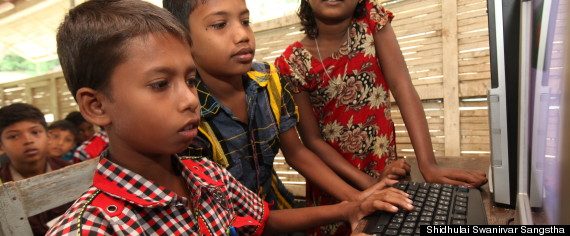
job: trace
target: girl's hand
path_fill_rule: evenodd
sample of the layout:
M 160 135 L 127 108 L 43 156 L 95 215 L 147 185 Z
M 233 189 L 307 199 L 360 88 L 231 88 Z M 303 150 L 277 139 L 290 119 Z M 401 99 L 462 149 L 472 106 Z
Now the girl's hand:
M 469 187 L 478 187 L 485 184 L 488 181 L 485 173 L 481 171 L 469 170 L 454 168 L 445 168 L 434 165 L 421 171 L 426 182 L 459 185 L 465 185 Z
M 380 179 L 388 178 L 391 179 L 400 179 L 405 177 L 409 175 L 411 168 L 409 163 L 407 163 L 405 159 L 402 158 L 397 160 L 393 161 L 386 165 L 381 174 Z

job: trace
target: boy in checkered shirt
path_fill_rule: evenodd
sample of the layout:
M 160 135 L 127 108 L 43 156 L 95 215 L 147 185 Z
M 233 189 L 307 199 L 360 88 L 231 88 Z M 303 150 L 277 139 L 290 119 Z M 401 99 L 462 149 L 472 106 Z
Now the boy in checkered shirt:
M 188 33 L 178 21 L 164 9 L 139 0 L 90 0 L 69 11 L 57 34 L 58 52 L 68 86 L 76 100 L 84 117 L 91 123 L 104 127 L 109 137 L 109 147 L 101 155 L 92 185 L 49 231 L 48 235 L 226 235 L 255 235 L 294 231 L 338 221 L 350 221 L 355 226 L 362 217 L 376 210 L 396 211 L 397 207 L 412 209 L 406 193 L 392 188 L 371 193 L 365 199 L 328 206 L 269 212 L 268 205 L 255 194 L 239 183 L 226 171 L 205 158 L 175 155 L 187 147 L 196 136 L 200 117 L 196 86 L 196 70 L 190 53 Z

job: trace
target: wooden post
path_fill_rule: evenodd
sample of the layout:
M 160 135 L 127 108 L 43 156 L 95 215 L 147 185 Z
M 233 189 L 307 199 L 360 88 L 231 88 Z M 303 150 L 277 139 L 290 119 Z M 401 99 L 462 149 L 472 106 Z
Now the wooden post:
M 457 14 L 458 10 L 458 5 L 457 0 L 442 0 L 442 26 L 443 56 L 443 74 L 444 78 L 443 82 L 444 122 L 445 146 L 445 156 L 451 156 L 456 157 L 460 156 L 460 122 L 459 99 L 458 56 Z

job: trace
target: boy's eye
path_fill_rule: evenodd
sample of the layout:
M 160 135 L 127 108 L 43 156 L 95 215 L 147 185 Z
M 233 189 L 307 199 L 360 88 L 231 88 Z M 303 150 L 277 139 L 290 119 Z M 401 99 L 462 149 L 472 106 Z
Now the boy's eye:
M 14 139 L 18 138 L 18 135 L 10 135 L 6 137 L 8 138 L 7 139 L 13 140 Z
M 155 89 L 161 89 L 167 86 L 168 84 L 168 82 L 166 81 L 158 81 L 160 82 L 156 82 L 149 85 L 150 88 Z
M 190 87 L 194 87 L 196 86 L 198 82 L 196 78 L 194 77 L 186 79 L 186 84 Z
M 42 133 L 42 131 L 38 130 L 33 130 L 32 133 L 34 135 L 38 135 Z
M 222 23 L 218 23 L 210 25 L 209 27 L 215 29 L 220 29 L 224 28 L 227 24 L 226 22 L 220 22 Z
M 252 23 L 251 22 L 248 18 L 247 20 L 243 20 L 242 23 L 244 25 L 248 26 Z

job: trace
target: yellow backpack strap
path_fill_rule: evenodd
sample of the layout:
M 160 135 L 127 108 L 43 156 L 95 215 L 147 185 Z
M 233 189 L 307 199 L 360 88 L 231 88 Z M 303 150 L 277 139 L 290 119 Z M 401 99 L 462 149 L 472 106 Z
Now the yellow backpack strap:
M 225 154 L 213 130 L 207 121 L 201 120 L 198 129 L 208 140 L 212 146 L 212 157 L 214 162 L 223 167 L 226 168 L 230 165 Z
M 280 129 L 280 119 L 282 99 L 282 87 L 279 75 L 276 68 L 272 65 L 268 63 L 263 63 L 267 66 L 269 66 L 269 72 L 262 72 L 254 70 L 247 72 L 250 78 L 256 80 L 261 86 L 266 86 L 269 96 L 271 109 L 275 116 L 278 128 Z

